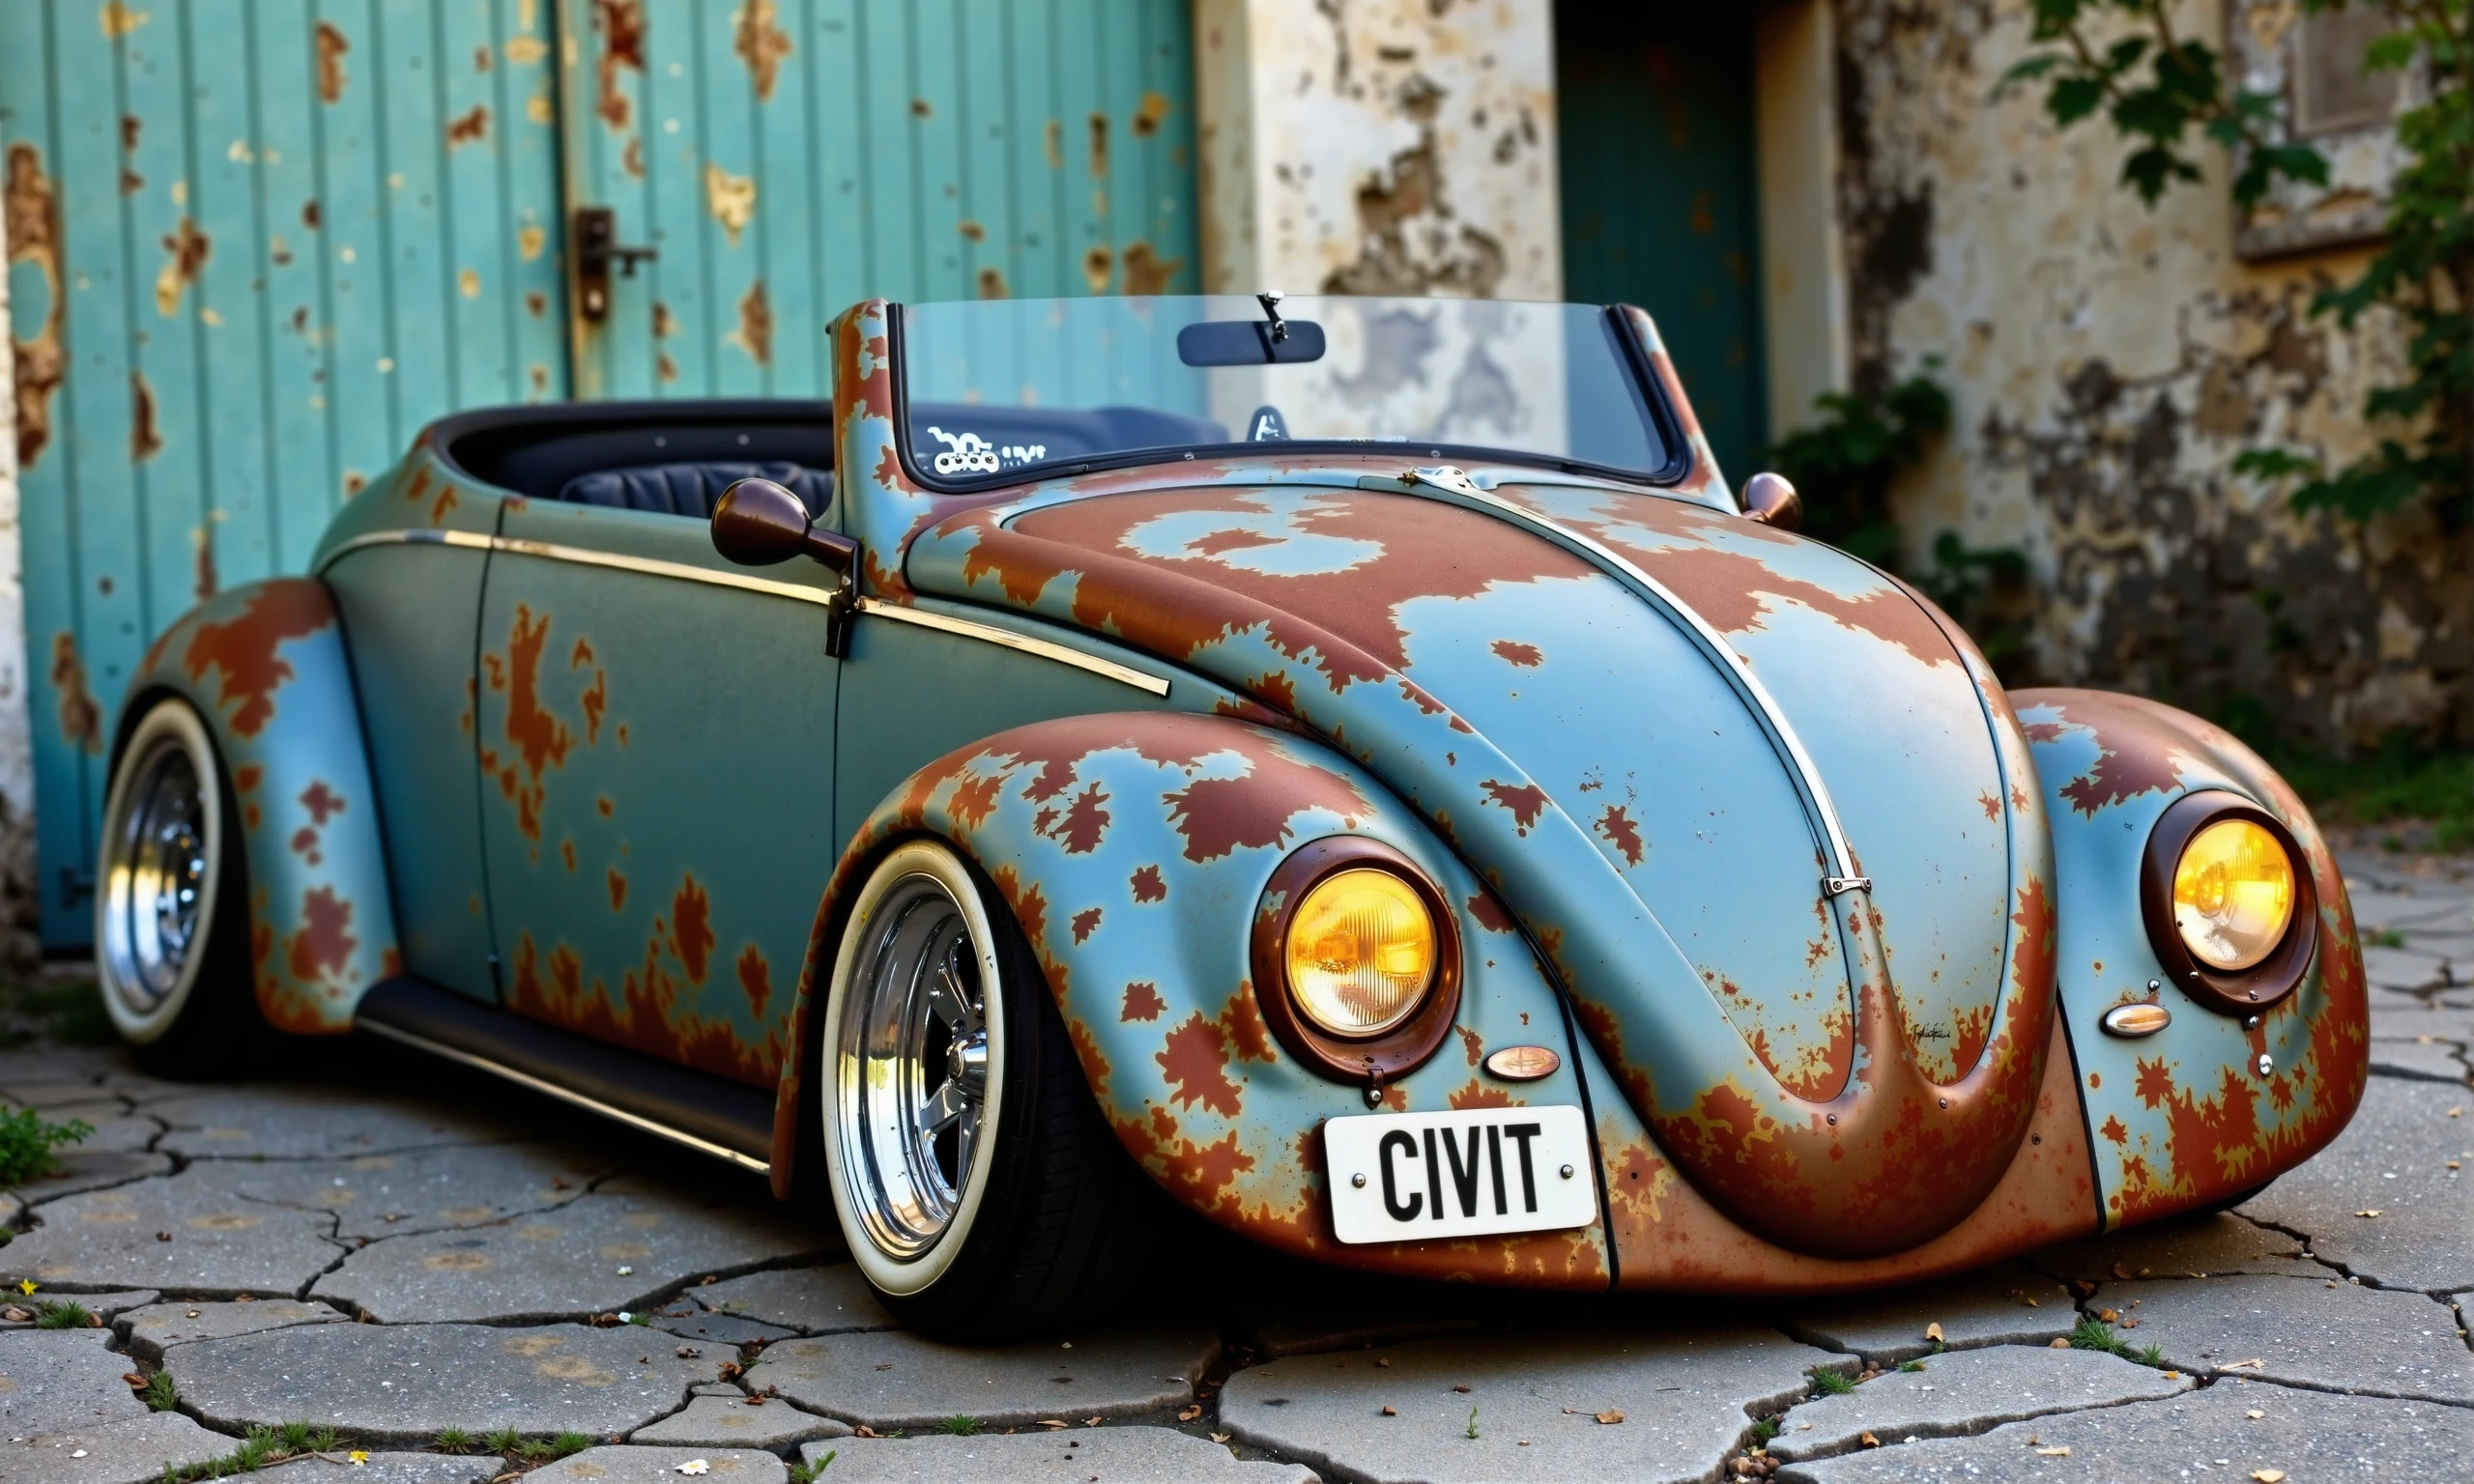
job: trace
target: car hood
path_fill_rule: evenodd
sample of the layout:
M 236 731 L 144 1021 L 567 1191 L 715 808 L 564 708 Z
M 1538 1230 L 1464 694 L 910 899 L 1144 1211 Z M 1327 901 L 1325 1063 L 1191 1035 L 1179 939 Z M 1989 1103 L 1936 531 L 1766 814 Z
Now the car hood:
M 906 573 L 919 591 L 1014 607 L 1103 632 L 1224 681 L 1358 757 L 1447 834 L 1501 899 L 1469 903 L 1481 922 L 1510 909 L 1566 985 L 1593 1042 L 1687 1178 L 1746 1224 L 1790 1246 L 1850 1255 L 1900 1249 L 1947 1229 L 1988 1191 L 2022 1138 L 2049 1039 L 2052 991 L 2049 850 L 2023 737 L 1978 655 L 1922 598 L 1834 549 L 1681 500 L 1599 489 L 1506 485 L 1491 491 L 1367 480 L 1371 488 L 1231 486 L 1046 497 L 953 517 L 912 543 Z M 1870 877 L 1870 887 L 1831 892 L 1824 877 Z

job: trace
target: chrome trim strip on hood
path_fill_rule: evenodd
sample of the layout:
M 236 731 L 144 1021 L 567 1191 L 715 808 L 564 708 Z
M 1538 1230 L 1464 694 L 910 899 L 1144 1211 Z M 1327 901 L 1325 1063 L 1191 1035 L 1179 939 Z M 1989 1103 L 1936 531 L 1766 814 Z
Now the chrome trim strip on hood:
M 1727 642 L 1720 631 L 1654 578 L 1595 539 L 1483 489 L 1459 469 L 1442 466 L 1415 469 L 1390 481 L 1368 476 L 1359 486 L 1482 510 L 1583 557 L 1632 589 L 1680 625 L 1729 678 L 1770 734 L 1771 742 L 1786 760 L 1804 800 L 1827 862 L 1821 889 L 1827 898 L 1871 889 L 1871 878 L 1861 875 L 1825 782 L 1785 715 L 1751 668 L 1749 660 Z

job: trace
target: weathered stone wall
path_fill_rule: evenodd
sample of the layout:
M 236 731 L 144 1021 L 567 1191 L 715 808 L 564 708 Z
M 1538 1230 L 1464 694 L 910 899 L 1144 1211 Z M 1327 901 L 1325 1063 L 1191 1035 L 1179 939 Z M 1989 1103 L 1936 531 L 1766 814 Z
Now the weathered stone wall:
M 1347 293 L 1560 300 L 1562 256 L 1555 140 L 1553 51 L 1550 0 L 1198 0 L 1195 7 L 1204 277 L 1209 292 Z
M 12 347 L 12 354 L 0 357 L 0 972 L 19 972 L 31 967 L 40 956 L 30 724 L 25 670 L 25 645 L 16 450 L 14 341 L 10 332 L 9 255 L 0 253 L 0 344 Z
M 2395 366 L 2395 326 L 2371 322 L 2350 334 L 2307 313 L 2315 291 L 2360 271 L 2366 248 L 2247 263 L 2234 256 L 2236 222 L 2221 157 L 2202 185 L 2176 186 L 2151 211 L 2117 181 L 2125 146 L 2101 120 L 2057 135 L 2031 88 L 1994 98 L 1999 75 L 2028 50 L 2027 6 L 2014 0 L 1840 0 L 1838 13 L 1839 212 L 1848 268 L 1849 339 L 1856 385 L 1875 388 L 1938 357 L 1957 402 L 1953 431 L 1896 497 L 1918 562 L 1938 532 L 1955 528 L 1971 546 L 2024 549 L 2035 574 L 2028 668 L 2038 679 L 2133 689 L 2212 714 L 2270 725 L 2283 739 L 2321 748 L 2368 745 L 2397 728 L 2429 741 L 2474 742 L 2469 659 L 2474 538 L 2419 510 L 2360 524 L 2290 511 L 2286 491 L 2229 473 L 2242 448 L 2275 442 L 2343 463 L 2374 441 L 2358 414 L 2363 391 Z M 2223 40 L 2222 0 L 2185 0 L 2176 20 L 2190 34 Z

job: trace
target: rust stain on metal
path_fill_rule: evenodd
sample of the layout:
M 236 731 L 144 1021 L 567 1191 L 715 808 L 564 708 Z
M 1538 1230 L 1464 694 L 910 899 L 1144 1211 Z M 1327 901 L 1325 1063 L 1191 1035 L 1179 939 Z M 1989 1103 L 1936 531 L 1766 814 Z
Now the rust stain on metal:
M 1111 249 L 1105 244 L 1094 244 L 1085 251 L 1082 260 L 1083 272 L 1093 294 L 1107 293 L 1113 273 L 1114 256 Z
M 286 944 L 286 966 L 295 980 L 311 985 L 338 985 L 359 943 L 350 933 L 354 911 L 353 902 L 340 898 L 331 885 L 305 890 L 297 920 L 302 924 Z
M 149 22 L 152 13 L 133 8 L 120 0 L 106 0 L 101 9 L 100 19 L 102 35 L 106 40 L 117 41 L 126 37 Z
M 1155 1022 L 1166 1007 L 1155 985 L 1149 982 L 1129 983 L 1124 991 L 1120 1018 L 1120 1022 Z
M 702 174 L 707 214 L 724 228 L 730 246 L 736 247 L 756 210 L 759 186 L 753 177 L 733 175 L 714 162 L 707 161 Z
M 46 290 L 43 314 L 31 339 L 11 331 L 14 385 L 17 463 L 20 470 L 32 469 L 50 441 L 52 401 L 65 377 L 66 359 L 63 339 L 66 304 L 61 274 L 59 210 L 53 182 L 45 175 L 40 151 L 31 143 L 15 142 L 8 146 L 4 194 L 6 264 L 32 263 L 38 271 Z
M 1010 289 L 1002 271 L 992 265 L 982 267 L 977 272 L 977 282 L 979 297 L 984 300 L 1001 300 L 1009 297 Z
M 624 67 L 644 76 L 647 20 L 643 0 L 592 0 L 593 28 L 601 35 L 601 44 L 597 61 L 597 114 L 614 132 L 627 129 L 631 116 L 630 100 L 619 87 L 618 71 Z
M 101 752 L 101 708 L 91 693 L 85 667 L 73 634 L 66 630 L 55 633 L 48 677 L 57 697 L 57 714 L 63 739 L 73 749 L 93 753 Z
M 1104 178 L 1109 173 L 1109 123 L 1108 115 L 1101 111 L 1094 111 L 1088 115 L 1088 145 L 1090 175 L 1094 178 Z
M 1047 162 L 1051 169 L 1062 170 L 1065 164 L 1062 141 L 1062 125 L 1060 120 L 1050 119 L 1046 122 L 1044 128 L 1044 149 Z
M 616 867 L 606 868 L 606 881 L 612 911 L 618 912 L 623 910 L 628 886 L 627 879 Z
M 1172 278 L 1185 265 L 1185 259 L 1161 259 L 1146 242 L 1136 241 L 1125 248 L 1122 260 L 1123 269 L 1122 293 L 1128 296 L 1150 297 L 1165 293 Z
M 1148 903 L 1164 900 L 1167 894 L 1160 867 L 1156 865 L 1147 865 L 1137 869 L 1129 880 L 1135 901 Z
M 794 51 L 791 38 L 778 24 L 776 0 L 745 0 L 734 14 L 734 51 L 747 67 L 759 102 L 769 100 L 775 88 L 780 64 Z
M 1156 91 L 1146 91 L 1142 96 L 1139 105 L 1131 122 L 1131 131 L 1136 138 L 1149 138 L 1157 134 L 1172 106 L 1170 100 L 1165 95 Z
M 322 19 L 314 27 L 314 45 L 318 93 L 324 102 L 331 104 L 338 102 L 344 94 L 348 80 L 342 58 L 350 51 L 350 43 L 342 32 L 330 21 Z
M 490 109 L 484 104 L 476 104 L 466 113 L 448 121 L 446 131 L 446 141 L 450 151 L 465 144 L 481 142 L 487 139 L 490 120 Z
M 485 771 L 495 774 L 502 793 L 516 807 L 519 831 L 537 843 L 546 793 L 545 772 L 562 766 L 574 739 L 564 723 L 542 704 L 539 692 L 539 671 L 552 620 L 546 613 L 535 617 L 528 605 L 517 605 L 505 657 L 484 651 L 483 660 L 491 691 L 505 693 L 508 699 L 503 732 L 516 754 L 505 761 L 495 749 L 483 749 L 479 757 Z
M 213 534 L 214 523 L 210 522 L 191 528 L 193 581 L 192 591 L 193 599 L 201 603 L 214 596 L 219 587 Z
M 298 801 L 308 813 L 316 826 L 323 828 L 332 816 L 345 811 L 347 802 L 323 780 L 312 780 L 311 784 L 299 797 Z
M 758 1025 L 763 1024 L 772 990 L 769 964 L 756 943 L 747 942 L 734 963 L 737 980 L 747 997 L 753 1018 Z
M 769 366 L 771 343 L 774 331 L 774 317 L 765 282 L 762 277 L 756 279 L 738 302 L 738 326 L 726 336 L 726 342 L 740 347 L 758 366 Z
M 131 463 L 143 463 L 153 458 L 164 445 L 157 424 L 156 404 L 151 385 L 142 372 L 132 369 L 129 378 L 131 402 L 129 442 Z
M 673 899 L 672 948 L 691 983 L 701 985 L 706 977 L 710 954 L 715 942 L 709 921 L 709 901 L 705 888 L 687 873 Z

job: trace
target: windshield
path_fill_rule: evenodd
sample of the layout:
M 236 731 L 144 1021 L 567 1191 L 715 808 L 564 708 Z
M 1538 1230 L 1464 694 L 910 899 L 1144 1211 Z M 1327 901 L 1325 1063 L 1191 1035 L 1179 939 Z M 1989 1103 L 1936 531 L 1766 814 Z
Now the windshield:
M 1592 306 L 1481 300 L 1313 297 L 1280 299 L 1276 327 L 1253 296 L 991 300 L 906 306 L 901 312 L 906 443 L 916 470 L 937 479 L 966 481 L 1055 465 L 1132 462 L 1163 453 L 1280 442 L 1408 444 L 1421 459 L 1459 452 L 1600 467 L 1639 477 L 1663 471 L 1671 458 L 1641 386 L 1619 316 Z

